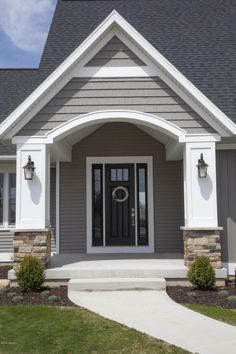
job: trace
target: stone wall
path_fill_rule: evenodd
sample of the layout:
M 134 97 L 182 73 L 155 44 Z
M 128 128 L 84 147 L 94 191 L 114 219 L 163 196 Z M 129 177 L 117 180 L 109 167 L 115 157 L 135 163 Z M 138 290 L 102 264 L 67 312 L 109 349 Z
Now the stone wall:
M 184 247 L 184 260 L 187 267 L 191 266 L 195 259 L 199 255 L 205 255 L 209 258 L 213 268 L 217 269 L 222 268 L 221 251 L 220 230 L 195 230 L 183 229 Z
M 44 230 L 42 231 L 16 231 L 13 238 L 14 254 L 14 258 L 13 260 L 15 268 L 25 256 L 30 255 L 34 256 L 40 260 L 45 267 L 50 264 L 51 250 L 51 230 Z

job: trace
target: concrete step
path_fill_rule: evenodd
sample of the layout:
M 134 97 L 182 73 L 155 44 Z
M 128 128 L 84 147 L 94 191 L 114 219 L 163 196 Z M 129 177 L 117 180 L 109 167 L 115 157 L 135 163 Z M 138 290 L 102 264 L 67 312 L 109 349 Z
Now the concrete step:
M 164 278 L 94 278 L 92 279 L 71 279 L 68 284 L 68 291 L 101 291 L 134 290 L 166 290 L 166 282 Z
M 171 264 L 171 260 L 169 267 L 165 264 L 156 263 L 154 259 L 153 263 L 140 260 L 139 262 L 131 263 L 124 260 L 121 260 L 114 265 L 112 261 L 96 262 L 83 262 L 76 264 L 46 269 L 46 277 L 48 281 L 52 281 L 56 280 L 67 281 L 71 279 L 87 279 L 110 278 L 135 278 L 139 279 L 148 278 L 183 279 L 186 279 L 187 275 L 187 269 L 182 262 L 181 264 Z M 219 280 L 227 277 L 227 270 L 224 268 L 216 270 L 216 276 Z M 9 273 L 9 279 L 14 280 L 16 279 L 14 271 L 12 269 Z
M 131 267 L 123 268 L 109 268 L 109 264 L 107 269 L 101 268 L 77 268 L 67 268 L 67 267 L 48 269 L 46 271 L 46 275 L 47 279 L 85 279 L 108 278 L 173 278 L 186 277 L 187 268 L 183 267 L 179 269 L 172 269 L 144 268 L 129 268 Z

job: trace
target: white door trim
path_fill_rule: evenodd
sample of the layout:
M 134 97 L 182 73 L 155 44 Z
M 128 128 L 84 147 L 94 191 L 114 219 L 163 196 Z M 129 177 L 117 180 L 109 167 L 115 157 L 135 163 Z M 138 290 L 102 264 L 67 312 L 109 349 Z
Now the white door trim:
M 86 192 L 87 196 L 86 200 L 87 204 L 86 208 L 87 214 L 87 253 L 154 253 L 154 213 L 153 190 L 153 160 L 152 156 L 120 156 L 118 157 L 87 157 L 86 162 Z M 149 241 L 149 246 L 104 246 L 106 245 L 93 247 L 92 244 L 92 207 L 91 209 L 92 201 L 92 164 L 111 164 L 114 163 L 130 163 L 134 164 L 141 163 L 147 163 L 148 181 L 148 219 Z M 104 235 L 105 233 L 105 227 L 104 229 Z

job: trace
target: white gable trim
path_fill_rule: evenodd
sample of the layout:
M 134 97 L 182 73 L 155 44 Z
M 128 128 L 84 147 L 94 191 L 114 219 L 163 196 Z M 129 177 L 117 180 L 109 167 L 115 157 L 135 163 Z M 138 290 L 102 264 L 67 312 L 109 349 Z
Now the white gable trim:
M 149 114 L 136 111 L 124 110 L 108 110 L 102 111 L 94 112 L 79 116 L 72 119 L 64 123 L 53 129 L 49 132 L 46 135 L 49 140 L 54 142 L 63 138 L 72 133 L 80 128 L 81 129 L 91 125 L 109 122 L 126 122 L 130 123 L 143 125 L 151 127 L 152 129 L 156 129 L 164 133 L 170 137 L 180 142 L 185 141 L 186 132 L 172 123 L 162 118 Z
M 91 48 L 99 38 L 105 35 L 112 27 L 117 26 L 133 40 L 150 58 L 155 64 L 159 66 L 172 81 L 176 82 L 184 92 L 188 95 L 204 110 L 212 117 L 211 125 L 223 136 L 228 136 L 236 133 L 236 125 L 203 94 L 162 55 L 140 34 L 122 17 L 114 10 L 92 33 L 45 81 L 14 111 L 5 120 L 0 126 L 0 136 L 7 138 L 12 138 L 16 133 L 19 128 L 11 129 L 21 120 L 20 127 L 26 124 L 31 118 L 26 113 L 35 109 L 36 105 L 40 104 L 40 99 L 46 95 L 50 98 L 50 91 L 55 84 L 58 84 L 58 90 L 64 86 L 63 79 L 66 73 L 72 69 L 83 56 L 89 48 Z

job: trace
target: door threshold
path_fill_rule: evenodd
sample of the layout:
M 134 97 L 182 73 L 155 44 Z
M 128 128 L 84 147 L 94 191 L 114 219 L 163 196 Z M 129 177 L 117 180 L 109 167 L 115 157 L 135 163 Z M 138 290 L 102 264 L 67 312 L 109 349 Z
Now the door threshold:
M 89 247 L 87 250 L 87 254 L 94 254 L 99 253 L 97 254 L 104 253 L 104 254 L 111 253 L 155 253 L 154 247 L 152 246 L 102 246 L 100 247 Z

